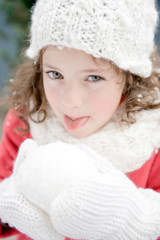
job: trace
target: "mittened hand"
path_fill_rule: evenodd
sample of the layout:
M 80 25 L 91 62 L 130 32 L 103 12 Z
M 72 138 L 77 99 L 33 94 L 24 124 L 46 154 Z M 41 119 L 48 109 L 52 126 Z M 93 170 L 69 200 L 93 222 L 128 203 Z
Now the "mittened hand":
M 135 240 L 157 239 L 160 232 L 160 198 L 158 195 L 155 199 L 147 199 L 125 175 L 120 172 L 115 170 L 107 173 L 109 174 L 97 173 L 93 176 L 80 177 L 80 178 L 73 181 L 61 192 L 52 204 L 50 214 L 52 223 L 57 231 L 64 235 L 73 239 L 81 239 L 94 240 L 103 239 L 122 240 L 126 239 Z M 158 202 L 156 198 L 159 198 Z
M 14 176 L 12 175 L 11 177 L 7 178 L 0 183 L 0 217 L 3 223 L 8 223 L 10 227 L 14 227 L 21 232 L 25 234 L 35 240 L 63 240 L 66 238 L 65 237 L 57 232 L 54 228 L 50 220 L 50 219 L 49 215 L 44 212 L 40 209 L 27 200 L 23 195 L 17 192 L 14 180 Z
M 111 172 L 112 173 L 105 174 L 97 173 L 93 176 L 81 177 L 72 181 L 58 196 L 52 204 L 50 214 L 52 222 L 56 230 L 62 234 L 69 237 L 73 239 L 85 239 L 89 240 L 108 239 L 116 239 L 117 233 L 120 237 L 126 227 L 126 223 L 128 215 L 132 211 L 130 203 L 131 194 L 132 190 L 135 191 L 135 187 L 131 183 L 131 187 L 121 173 L 118 177 Z
M 51 223 L 45 220 L 47 225 L 51 226 L 51 235 L 54 240 L 63 240 L 63 236 L 75 239 L 81 239 L 94 240 L 103 239 L 122 240 L 126 239 L 135 240 L 157 239 L 159 235 L 160 207 L 159 194 L 156 198 L 156 202 L 151 196 L 148 200 L 126 176 L 116 169 L 105 159 L 101 157 L 92 150 L 83 148 L 83 150 L 73 145 L 59 142 L 42 146 L 38 146 L 33 140 L 27 140 L 21 146 L 14 168 L 14 173 L 12 177 L 16 190 L 13 198 L 9 194 L 9 199 L 13 200 L 18 197 L 18 203 L 16 206 L 16 212 L 18 208 L 18 214 L 13 210 L 15 209 L 10 202 L 5 208 L 4 202 L 7 202 L 8 195 L 2 195 L 0 206 L 0 217 L 9 216 L 6 220 L 11 218 L 10 215 L 6 214 L 6 209 L 10 209 L 14 212 L 13 216 L 18 216 L 18 220 L 13 219 L 13 226 L 17 226 L 24 222 L 29 227 L 26 229 L 32 228 L 30 223 L 36 221 L 33 216 L 37 213 L 27 215 L 30 210 L 27 206 L 30 204 L 35 207 L 33 210 L 40 209 L 40 215 L 49 216 Z M 49 237 L 33 238 L 38 240 L 49 239 L 53 239 Z M 23 211 L 20 210 L 21 203 L 25 206 Z M 29 219 L 29 223 L 23 220 L 23 215 L 25 219 Z M 43 221 L 43 216 L 40 222 L 37 229 Z
M 25 196 L 29 200 L 37 206 L 44 210 L 45 212 L 49 213 L 51 204 L 58 195 L 69 183 L 71 179 L 75 179 L 80 176 L 84 176 L 93 175 L 97 172 L 97 170 L 92 158 L 89 154 L 75 146 L 74 145 L 57 142 L 42 146 L 38 146 L 33 140 L 26 140 L 22 145 L 15 163 L 14 170 L 14 174 L 15 182 L 17 190 Z

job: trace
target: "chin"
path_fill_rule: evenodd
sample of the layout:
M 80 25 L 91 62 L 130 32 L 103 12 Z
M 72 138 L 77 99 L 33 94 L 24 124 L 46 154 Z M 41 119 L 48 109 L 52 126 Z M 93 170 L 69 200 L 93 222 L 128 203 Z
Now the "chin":
M 84 129 L 82 129 L 83 127 L 77 130 L 73 131 L 71 131 L 66 129 L 69 134 L 73 137 L 77 138 L 78 139 L 85 138 L 90 136 L 96 132 L 97 132 L 97 130 L 93 131 L 89 130 L 91 131 L 86 131 L 84 127 Z
M 89 136 L 91 134 L 86 135 L 88 134 L 81 133 L 71 132 L 67 132 L 73 137 L 79 139 L 84 138 Z
M 78 139 L 87 137 L 91 135 L 92 133 L 93 132 L 89 133 L 88 131 L 88 133 L 84 130 L 80 129 L 82 130 L 78 129 L 80 130 L 70 131 L 66 129 L 69 134 L 73 137 L 74 137 Z

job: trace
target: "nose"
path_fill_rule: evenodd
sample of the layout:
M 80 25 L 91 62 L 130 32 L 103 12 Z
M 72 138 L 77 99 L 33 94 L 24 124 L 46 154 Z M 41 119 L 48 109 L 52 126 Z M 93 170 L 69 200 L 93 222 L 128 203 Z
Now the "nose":
M 68 108 L 80 107 L 83 103 L 83 95 L 82 90 L 78 84 L 71 83 L 67 84 L 66 84 L 63 89 L 61 99 L 62 106 L 63 105 Z

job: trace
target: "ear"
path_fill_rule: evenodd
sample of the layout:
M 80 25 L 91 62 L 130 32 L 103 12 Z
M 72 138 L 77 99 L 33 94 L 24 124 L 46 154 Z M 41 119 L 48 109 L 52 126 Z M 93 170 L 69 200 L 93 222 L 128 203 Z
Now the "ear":
M 17 157 L 14 163 L 13 173 L 16 174 L 16 171 L 17 173 L 19 167 L 27 158 L 38 146 L 36 142 L 35 141 L 31 139 L 28 139 L 24 141 L 21 145 L 19 149 Z

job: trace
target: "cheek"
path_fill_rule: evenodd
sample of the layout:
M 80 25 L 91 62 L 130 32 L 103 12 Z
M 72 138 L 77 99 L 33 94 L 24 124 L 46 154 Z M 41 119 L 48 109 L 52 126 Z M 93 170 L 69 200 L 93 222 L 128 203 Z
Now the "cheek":
M 54 111 L 57 107 L 60 100 L 59 99 L 59 93 L 57 89 L 52 87 L 47 84 L 44 83 L 44 88 L 45 94 L 49 104 Z
M 94 112 L 96 112 L 100 114 L 100 115 L 105 114 L 113 114 L 119 105 L 122 93 L 122 90 L 118 88 L 113 88 L 115 89 L 105 90 L 104 90 L 96 94 L 92 97 L 92 105 L 94 109 Z
M 101 97 L 103 96 L 100 97 L 96 96 L 98 97 L 94 97 L 93 100 L 92 105 L 94 109 L 95 112 L 103 112 L 106 107 L 107 107 L 108 103 L 107 99 L 108 100 L 106 97 Z

